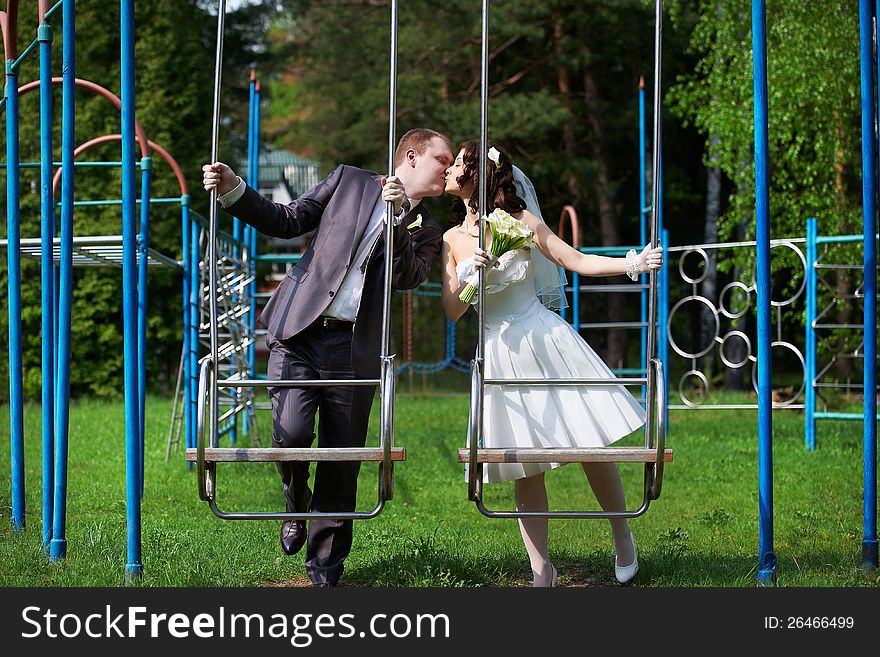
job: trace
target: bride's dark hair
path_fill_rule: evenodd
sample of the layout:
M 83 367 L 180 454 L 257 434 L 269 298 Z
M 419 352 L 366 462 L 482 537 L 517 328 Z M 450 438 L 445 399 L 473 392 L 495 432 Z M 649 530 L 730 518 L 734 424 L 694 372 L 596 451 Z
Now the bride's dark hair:
M 487 151 L 493 147 L 500 153 L 498 165 L 486 156 L 487 213 L 496 208 L 500 208 L 510 213 L 516 213 L 526 209 L 526 203 L 517 193 L 513 180 L 513 169 L 511 159 L 505 148 L 495 140 L 488 140 Z M 455 180 L 461 188 L 469 182 L 474 182 L 475 189 L 468 202 L 468 207 L 479 213 L 479 160 L 480 142 L 476 140 L 469 140 L 462 143 L 459 149 L 463 151 L 463 173 Z M 456 198 L 452 207 L 454 220 L 458 222 L 463 221 L 467 214 L 464 201 L 460 198 Z

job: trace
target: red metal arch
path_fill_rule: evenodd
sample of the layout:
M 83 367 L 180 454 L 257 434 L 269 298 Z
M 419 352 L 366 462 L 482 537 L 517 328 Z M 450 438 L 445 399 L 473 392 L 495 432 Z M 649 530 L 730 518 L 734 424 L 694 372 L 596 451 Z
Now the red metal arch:
M 150 149 L 162 157 L 169 165 L 173 171 L 178 181 L 180 189 L 182 195 L 188 194 L 188 187 L 182 169 L 173 157 L 163 148 L 154 142 L 149 140 L 148 144 Z M 82 153 L 89 149 L 102 144 L 122 140 L 122 134 L 113 134 L 94 138 L 77 147 L 74 152 L 74 160 Z M 53 184 L 53 195 L 54 195 L 61 177 L 61 170 L 59 169 L 54 173 Z
M 3 34 L 3 41 L 5 60 L 15 59 L 17 55 L 17 26 L 18 0 L 7 0 L 6 6 L 6 11 L 0 11 L 0 28 Z
M 118 96 L 99 84 L 80 78 L 75 78 L 75 85 L 88 90 L 108 100 L 116 109 L 121 111 L 122 107 L 122 103 Z M 137 139 L 141 146 L 142 156 L 146 157 L 150 155 L 147 137 L 140 123 L 135 118 L 135 131 Z M 29 92 L 39 88 L 40 80 L 35 80 L 22 85 L 19 89 L 19 95 L 23 95 Z M 53 87 L 63 84 L 63 77 L 53 77 L 52 81 Z
M 579 242 L 579 236 L 580 234 L 577 214 L 573 206 L 569 205 L 564 205 L 560 218 L 560 223 L 558 232 L 558 236 L 564 240 L 564 236 L 566 225 L 566 219 L 570 219 L 571 223 L 572 236 L 572 240 L 571 244 L 573 248 L 578 249 L 580 245 Z

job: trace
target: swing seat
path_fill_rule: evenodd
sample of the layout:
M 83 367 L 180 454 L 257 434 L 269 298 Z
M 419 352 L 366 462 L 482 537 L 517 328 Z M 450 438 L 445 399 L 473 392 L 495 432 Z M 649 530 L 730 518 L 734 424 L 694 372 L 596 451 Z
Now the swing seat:
M 382 448 L 233 448 L 205 447 L 204 452 L 204 460 L 209 463 L 306 461 L 310 462 L 327 461 L 382 461 L 384 457 Z M 393 447 L 390 451 L 390 461 L 405 461 L 405 447 Z M 187 448 L 185 459 L 189 462 L 198 462 L 198 448 Z
M 657 463 L 657 450 L 641 447 L 625 446 L 623 447 L 576 448 L 485 448 L 477 450 L 476 463 L 553 463 L 594 462 L 626 462 Z M 470 449 L 461 447 L 458 451 L 458 463 L 470 463 Z M 671 462 L 673 458 L 672 449 L 666 448 L 664 452 L 663 462 Z

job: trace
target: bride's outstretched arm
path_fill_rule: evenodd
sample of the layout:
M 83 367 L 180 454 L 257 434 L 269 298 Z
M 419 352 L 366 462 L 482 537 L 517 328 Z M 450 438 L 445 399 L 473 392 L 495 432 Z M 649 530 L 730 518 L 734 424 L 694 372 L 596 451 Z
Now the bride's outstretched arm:
M 566 269 L 583 275 L 597 277 L 628 274 L 629 261 L 626 257 L 615 258 L 581 253 L 556 236 L 546 224 L 528 211 L 523 211 L 521 218 L 534 232 L 534 244 L 547 258 Z M 662 265 L 662 247 L 651 248 L 649 244 L 635 257 L 638 274 L 659 269 Z

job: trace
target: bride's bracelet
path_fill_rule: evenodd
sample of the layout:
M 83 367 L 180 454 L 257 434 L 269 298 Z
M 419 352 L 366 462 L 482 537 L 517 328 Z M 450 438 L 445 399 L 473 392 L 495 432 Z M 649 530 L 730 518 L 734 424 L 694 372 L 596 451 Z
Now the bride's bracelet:
M 625 256 L 626 260 L 626 273 L 629 278 L 634 281 L 637 281 L 640 273 L 640 269 L 638 265 L 638 255 L 634 249 L 630 249 Z

